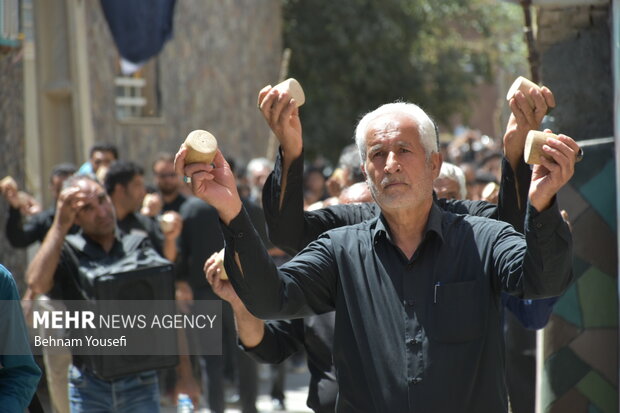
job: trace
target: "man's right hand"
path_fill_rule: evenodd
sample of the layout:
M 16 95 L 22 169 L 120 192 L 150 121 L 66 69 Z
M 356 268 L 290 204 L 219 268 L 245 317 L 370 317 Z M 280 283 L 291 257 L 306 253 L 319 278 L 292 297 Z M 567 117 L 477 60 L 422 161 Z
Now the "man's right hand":
M 211 205 L 217 210 L 222 221 L 227 225 L 238 215 L 242 208 L 242 203 L 238 193 L 234 173 L 218 148 L 212 166 L 205 163 L 193 163 L 186 166 L 185 159 L 187 152 L 187 147 L 183 143 L 175 157 L 175 171 L 180 176 L 191 177 L 190 187 L 194 195 Z
M 65 233 L 67 233 L 75 222 L 75 218 L 79 209 L 85 205 L 84 201 L 86 194 L 78 187 L 69 187 L 61 191 L 58 198 L 56 208 L 56 212 L 53 225 L 55 225 Z
M 13 178 L 9 177 L 4 178 L 0 184 L 0 192 L 14 209 L 19 209 L 22 207 L 20 199 L 18 194 L 19 190 L 17 184 Z
M 540 90 L 533 88 L 529 91 L 529 96 L 534 105 L 534 109 L 530 104 L 525 94 L 518 90 L 509 102 L 511 113 L 503 140 L 504 144 L 504 154 L 514 171 L 523 155 L 526 136 L 529 131 L 539 129 L 543 118 L 550 108 L 555 107 L 555 99 L 553 94 L 548 88 L 543 86 Z
M 303 148 L 302 135 L 302 129 L 299 114 L 299 110 L 295 102 L 288 93 L 281 93 L 269 85 L 265 87 L 259 92 L 258 101 L 260 111 L 277 138 L 286 157 L 292 160 L 300 156 Z

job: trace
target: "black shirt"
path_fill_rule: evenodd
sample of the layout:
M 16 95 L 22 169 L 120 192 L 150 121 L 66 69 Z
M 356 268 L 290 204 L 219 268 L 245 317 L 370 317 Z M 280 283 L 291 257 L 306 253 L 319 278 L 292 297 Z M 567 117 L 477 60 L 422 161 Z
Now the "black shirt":
M 392 242 L 389 231 L 381 217 L 325 233 L 292 260 L 278 269 L 271 262 L 244 210 L 224 230 L 227 248 L 225 266 L 235 290 L 251 312 L 261 318 L 297 318 L 336 310 L 334 357 L 340 390 L 337 406 L 338 412 L 507 412 L 504 366 L 500 294 L 502 290 L 523 298 L 538 298 L 561 295 L 571 280 L 571 235 L 555 204 L 541 213 L 529 206 L 524 237 L 507 224 L 498 221 L 443 212 L 436 204 L 432 206 L 422 242 L 409 261 Z M 233 252 L 238 252 L 242 268 L 248 269 L 244 278 L 233 261 Z
M 289 167 L 287 177 L 287 191 L 280 208 L 280 200 L 282 176 L 282 156 L 279 152 L 273 172 L 269 176 L 263 191 L 263 200 L 270 236 L 276 245 L 294 255 L 325 231 L 342 226 L 356 224 L 377 216 L 380 211 L 376 204 L 341 205 L 314 211 L 302 212 L 303 206 L 302 182 L 303 178 L 303 155 L 294 160 Z M 335 408 L 335 396 L 338 392 L 337 382 L 333 379 L 332 346 L 334 323 L 333 312 L 317 316 L 312 316 L 309 320 L 273 321 L 267 323 L 263 340 L 257 347 L 245 350 L 259 361 L 275 363 L 296 351 L 297 347 L 305 345 L 309 369 L 312 374 L 308 397 L 308 406 L 315 411 L 333 412 Z M 525 208 L 519 208 L 515 180 L 522 183 L 529 182 L 531 174 L 530 168 L 522 161 L 518 167 L 516 177 L 505 157 L 502 164 L 502 183 L 499 196 L 499 207 L 485 202 L 436 200 L 441 208 L 452 212 L 498 218 L 518 225 L 522 232 Z M 527 200 L 527 190 L 530 185 L 521 185 L 519 197 Z
M 180 253 L 177 269 L 177 278 L 188 282 L 192 289 L 206 288 L 210 289 L 203 269 L 205 261 L 215 252 L 220 251 L 224 246 L 224 239 L 220 227 L 218 214 L 214 207 L 195 197 L 188 197 L 179 212 L 183 220 L 183 227 L 178 242 Z M 266 230 L 264 218 L 260 207 L 245 199 L 243 203 L 249 214 L 252 222 L 259 232 L 262 241 L 266 241 Z
M 82 300 L 91 298 L 86 291 L 88 289 L 84 286 L 85 280 L 81 279 L 80 267 L 88 269 L 98 265 L 103 262 L 113 262 L 122 258 L 126 255 L 121 242 L 122 233 L 117 230 L 115 236 L 115 241 L 110 251 L 106 252 L 101 246 L 82 232 L 72 235 L 74 242 L 64 242 L 62 247 L 58 265 L 55 271 L 53 288 L 48 294 L 52 299 L 65 300 Z M 149 242 L 146 238 L 144 242 Z
M 178 193 L 177 197 L 172 201 L 168 203 L 164 203 L 162 207 L 162 211 L 164 212 L 171 211 L 180 212 L 181 207 L 185 202 L 189 198 L 181 193 Z
M 137 234 L 147 236 L 153 246 L 160 255 L 163 256 L 164 235 L 156 221 L 139 213 L 135 212 L 136 213 L 131 213 L 121 220 L 117 220 L 117 225 L 122 234 Z

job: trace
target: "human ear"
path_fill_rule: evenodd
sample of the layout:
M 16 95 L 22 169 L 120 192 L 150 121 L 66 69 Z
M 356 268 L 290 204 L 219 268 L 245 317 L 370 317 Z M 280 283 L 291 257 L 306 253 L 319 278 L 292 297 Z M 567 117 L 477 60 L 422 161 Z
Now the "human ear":
M 433 180 L 437 178 L 439 175 L 443 161 L 443 158 L 441 153 L 440 152 L 436 152 L 431 154 L 431 160 L 430 158 L 432 172 L 433 174 Z

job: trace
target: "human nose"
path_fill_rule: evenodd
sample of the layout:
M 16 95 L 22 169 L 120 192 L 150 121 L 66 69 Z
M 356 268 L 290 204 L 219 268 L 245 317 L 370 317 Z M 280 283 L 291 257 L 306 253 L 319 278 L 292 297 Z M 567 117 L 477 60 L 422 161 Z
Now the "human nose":
M 390 151 L 387 156 L 385 165 L 384 170 L 387 173 L 393 174 L 394 173 L 400 171 L 401 167 L 397 159 L 396 160 L 396 155 L 394 152 Z

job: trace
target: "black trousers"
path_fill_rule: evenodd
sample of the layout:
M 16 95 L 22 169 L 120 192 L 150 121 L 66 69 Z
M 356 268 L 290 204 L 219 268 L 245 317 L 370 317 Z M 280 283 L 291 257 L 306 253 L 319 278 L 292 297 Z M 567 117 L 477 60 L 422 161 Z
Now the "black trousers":
M 233 311 L 227 302 L 222 302 L 222 355 L 209 355 L 203 356 L 207 380 L 205 389 L 210 410 L 215 413 L 223 413 L 225 408 L 225 379 L 227 375 L 227 366 L 232 365 L 238 382 L 241 407 L 242 413 L 257 413 L 256 402 L 258 394 L 258 375 L 256 362 L 247 356 L 237 345 L 237 338 L 234 321 Z M 195 300 L 219 300 L 208 286 L 193 290 Z

